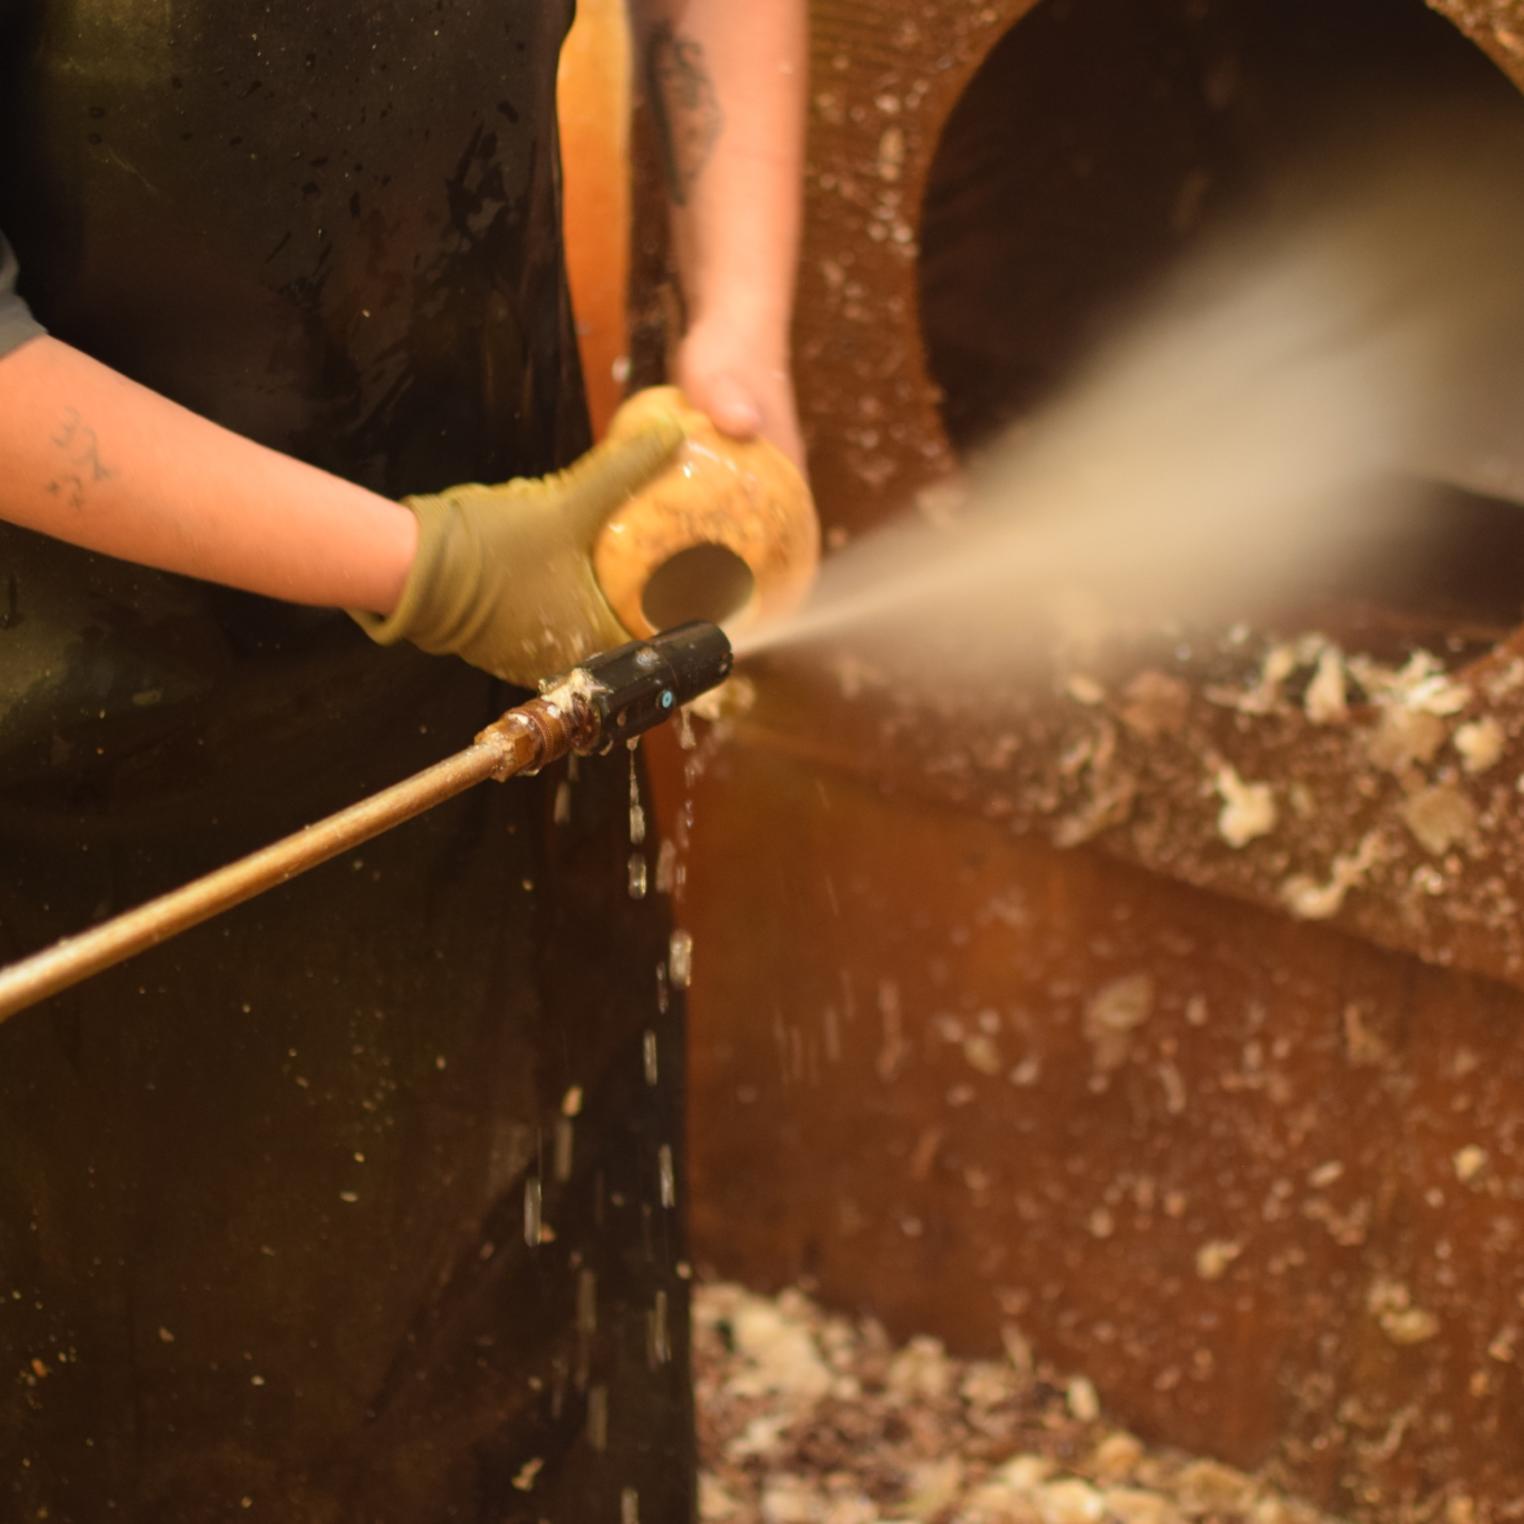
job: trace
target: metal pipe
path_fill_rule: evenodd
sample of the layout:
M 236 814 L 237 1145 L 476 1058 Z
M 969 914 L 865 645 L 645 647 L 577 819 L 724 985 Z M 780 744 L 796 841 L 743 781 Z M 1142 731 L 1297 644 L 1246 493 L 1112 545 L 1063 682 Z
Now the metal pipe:
M 490 776 L 501 765 L 506 743 L 477 743 L 450 758 L 336 814 L 83 933 L 68 938 L 0 971 L 0 1021 L 101 971 L 245 901 L 429 809 Z
M 0 970 L 0 1022 L 42 1000 L 284 882 L 424 812 L 488 778 L 502 781 L 521 773 L 535 771 L 571 751 L 586 754 L 617 739 L 632 738 L 676 712 L 681 705 L 720 682 L 730 671 L 730 648 L 714 626 L 692 625 L 595 657 L 545 693 L 509 711 L 460 752 L 337 813 L 170 892 Z

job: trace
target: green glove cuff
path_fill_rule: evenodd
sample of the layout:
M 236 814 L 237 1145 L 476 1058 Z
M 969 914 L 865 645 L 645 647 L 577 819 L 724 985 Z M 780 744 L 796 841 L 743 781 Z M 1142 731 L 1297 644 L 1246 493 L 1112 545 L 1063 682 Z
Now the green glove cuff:
M 440 497 L 404 497 L 401 504 L 418 520 L 418 546 L 394 609 L 385 616 L 351 609 L 351 616 L 376 645 L 393 646 L 401 640 L 409 640 L 426 651 L 440 652 L 448 648 L 444 638 L 454 599 L 438 595 L 452 585 L 451 570 L 456 559 L 451 542 L 464 526 L 459 524 L 450 530 L 450 502 Z
M 451 630 L 466 627 L 478 580 L 472 569 L 480 558 L 461 553 L 476 540 L 466 516 L 448 499 L 441 496 L 423 496 L 401 500 L 418 522 L 418 538 L 416 551 L 397 604 L 389 616 L 363 611 L 349 611 L 371 639 L 382 645 L 393 645 L 405 639 L 434 654 L 459 649 L 460 641 L 451 639 Z

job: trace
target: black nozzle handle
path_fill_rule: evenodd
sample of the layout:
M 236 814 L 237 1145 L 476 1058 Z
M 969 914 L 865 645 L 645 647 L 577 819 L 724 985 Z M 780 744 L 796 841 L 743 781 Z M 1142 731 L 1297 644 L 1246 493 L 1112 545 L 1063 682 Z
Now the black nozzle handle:
M 684 705 L 722 683 L 732 670 L 733 656 L 729 640 L 716 624 L 694 620 L 642 641 L 635 641 L 588 659 L 580 669 L 592 682 L 587 698 L 599 719 L 600 749 L 636 737 L 671 717 Z

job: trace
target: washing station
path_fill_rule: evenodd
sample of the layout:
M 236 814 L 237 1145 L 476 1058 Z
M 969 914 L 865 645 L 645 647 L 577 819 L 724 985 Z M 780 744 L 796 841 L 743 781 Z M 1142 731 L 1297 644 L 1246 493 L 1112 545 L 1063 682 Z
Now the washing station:
M 1238 632 L 1236 652 L 1162 651 L 1098 680 L 1069 682 L 961 732 L 894 710 L 891 698 L 834 670 L 759 682 L 757 734 L 820 736 L 819 745 L 729 745 L 665 784 L 667 807 L 694 822 L 677 915 L 695 936 L 690 1121 L 694 1253 L 701 1266 L 766 1291 L 803 1283 L 830 1305 L 877 1314 L 895 1334 L 933 1333 L 962 1353 L 998 1354 L 1014 1331 L 1057 1367 L 1088 1371 L 1108 1408 L 1145 1437 L 1270 1473 L 1325 1508 L 1359 1519 L 1505 1519 L 1524 1493 L 1524 1137 L 1524 871 L 1516 781 L 1524 764 L 1518 537 L 1507 515 L 1468 500 L 1465 533 L 1422 588 L 1346 588 L 1309 624 Z M 1511 4 L 1076 0 L 846 4 L 816 0 L 807 225 L 796 352 L 813 484 L 830 546 L 907 503 L 939 514 L 963 452 L 1034 405 L 1149 277 L 1347 90 L 1402 102 L 1448 86 L 1507 105 L 1524 81 L 1524 14 Z M 1274 827 L 1226 829 L 1221 766 L 1269 788 Z M 645 245 L 636 338 L 660 331 L 655 255 Z M 1308 702 L 1316 676 L 1338 664 L 1337 703 Z M 1493 572 L 1512 555 L 1512 593 Z

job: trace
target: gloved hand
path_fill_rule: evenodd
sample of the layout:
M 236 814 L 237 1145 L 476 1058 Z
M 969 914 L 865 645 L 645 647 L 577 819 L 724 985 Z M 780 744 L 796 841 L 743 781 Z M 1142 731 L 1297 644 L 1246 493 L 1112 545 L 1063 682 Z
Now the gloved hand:
M 528 688 L 571 667 L 591 653 L 631 639 L 610 609 L 594 576 L 591 547 L 606 518 L 663 469 L 683 441 L 684 431 L 676 411 L 659 410 L 631 436 L 599 445 L 563 472 L 537 479 L 518 479 L 494 486 L 467 484 L 402 501 L 418 518 L 419 545 L 395 610 L 387 617 L 357 612 L 353 616 L 376 642 L 389 645 L 405 638 L 430 653 L 453 653 L 492 674 Z

